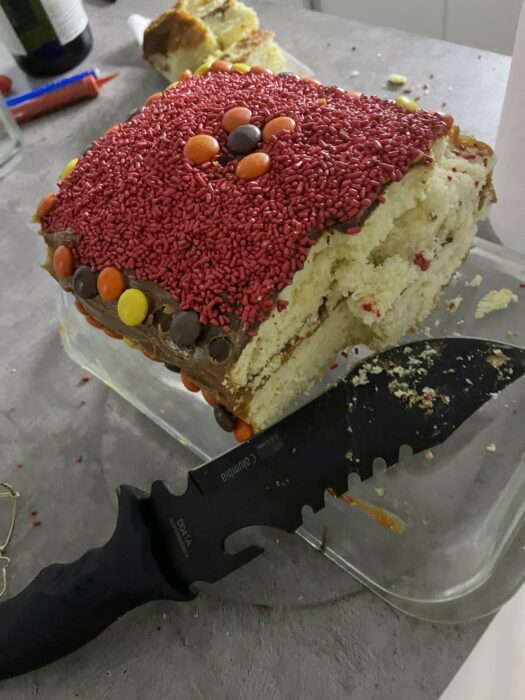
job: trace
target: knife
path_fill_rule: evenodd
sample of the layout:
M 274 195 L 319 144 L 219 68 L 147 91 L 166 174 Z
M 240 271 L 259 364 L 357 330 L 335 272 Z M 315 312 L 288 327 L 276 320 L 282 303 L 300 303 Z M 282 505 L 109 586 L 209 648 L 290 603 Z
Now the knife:
M 150 600 L 188 601 L 196 597 L 195 581 L 216 582 L 263 552 L 252 545 L 232 555 L 223 549 L 226 537 L 247 526 L 266 525 L 292 532 L 302 524 L 302 507 L 309 504 L 315 512 L 324 507 L 326 490 L 339 495 L 347 491 L 349 474 L 356 471 L 362 480 L 371 477 L 374 459 L 382 457 L 389 466 L 397 461 L 400 447 L 408 443 L 416 453 L 441 443 L 489 399 L 525 373 L 525 349 L 497 342 L 465 338 L 447 338 L 412 342 L 362 360 L 339 383 L 275 425 L 232 450 L 189 472 L 186 492 L 175 495 L 164 481 L 154 481 L 150 494 L 125 484 L 118 489 L 118 517 L 115 532 L 104 546 L 87 552 L 77 562 L 47 566 L 22 592 L 0 605 L 0 679 L 28 672 L 74 651 L 95 637 L 124 613 Z

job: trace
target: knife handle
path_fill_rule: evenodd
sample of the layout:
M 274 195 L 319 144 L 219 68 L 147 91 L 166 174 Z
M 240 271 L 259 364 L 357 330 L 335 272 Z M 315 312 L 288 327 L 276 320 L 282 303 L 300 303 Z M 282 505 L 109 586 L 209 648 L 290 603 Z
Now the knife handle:
M 73 652 L 98 635 L 115 620 L 128 611 L 148 601 L 165 599 L 181 601 L 189 600 L 196 596 L 183 585 L 167 581 L 156 561 L 148 528 L 144 520 L 144 504 L 147 494 L 128 486 L 122 486 L 119 492 L 119 508 L 117 525 L 114 534 L 104 546 L 89 551 L 73 563 L 52 565 L 44 569 L 22 592 L 0 605 L 0 679 L 11 677 L 40 667 Z

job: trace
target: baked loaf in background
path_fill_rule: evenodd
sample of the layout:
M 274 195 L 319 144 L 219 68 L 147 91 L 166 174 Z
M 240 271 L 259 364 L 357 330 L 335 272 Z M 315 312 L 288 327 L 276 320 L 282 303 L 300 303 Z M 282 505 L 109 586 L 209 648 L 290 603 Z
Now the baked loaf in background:
M 491 180 L 494 158 L 490 147 L 460 133 L 451 116 L 424 111 L 405 97 L 395 102 L 321 85 L 319 81 L 265 71 L 237 72 L 219 63 L 206 74 L 190 78 L 152 97 L 142 111 L 99 138 L 90 150 L 67 166 L 58 190 L 42 200 L 37 213 L 49 252 L 47 268 L 65 289 L 74 292 L 80 313 L 108 334 L 135 344 L 149 357 L 181 371 L 182 382 L 192 391 L 201 391 L 213 406 L 218 423 L 241 439 L 275 422 L 347 346 L 363 343 L 376 350 L 395 344 L 431 312 L 442 290 L 470 250 L 478 220 L 486 215 L 494 196 Z
M 278 73 L 285 69 L 285 59 L 271 31 L 260 30 L 258 17 L 253 9 L 236 0 L 178 0 L 177 4 L 152 21 L 145 31 L 143 48 L 144 56 L 154 68 L 160 71 L 174 81 L 186 69 L 193 71 L 202 64 L 222 60 L 232 63 L 264 66 Z

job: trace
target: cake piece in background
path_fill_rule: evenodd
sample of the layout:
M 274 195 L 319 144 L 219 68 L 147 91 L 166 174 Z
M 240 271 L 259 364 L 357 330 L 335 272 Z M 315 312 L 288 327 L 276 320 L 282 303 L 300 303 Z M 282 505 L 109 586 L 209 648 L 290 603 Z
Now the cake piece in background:
M 285 59 L 271 32 L 260 29 L 258 17 L 253 9 L 236 0 L 178 0 L 177 4 L 152 21 L 145 31 L 143 48 L 145 57 L 153 67 L 175 81 L 186 68 L 193 71 L 200 65 L 218 60 L 264 66 L 276 72 L 284 71 Z

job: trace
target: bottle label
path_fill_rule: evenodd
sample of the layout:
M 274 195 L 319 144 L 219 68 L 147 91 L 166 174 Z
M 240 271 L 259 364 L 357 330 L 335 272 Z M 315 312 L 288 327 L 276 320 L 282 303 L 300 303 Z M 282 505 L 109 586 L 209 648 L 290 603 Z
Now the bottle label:
M 0 42 L 4 44 L 8 51 L 15 56 L 23 56 L 27 55 L 27 51 L 21 42 L 6 14 L 1 5 L 0 8 Z
M 88 18 L 82 4 L 82 0 L 40 0 L 60 42 L 64 45 L 72 41 L 82 33 L 88 24 Z

